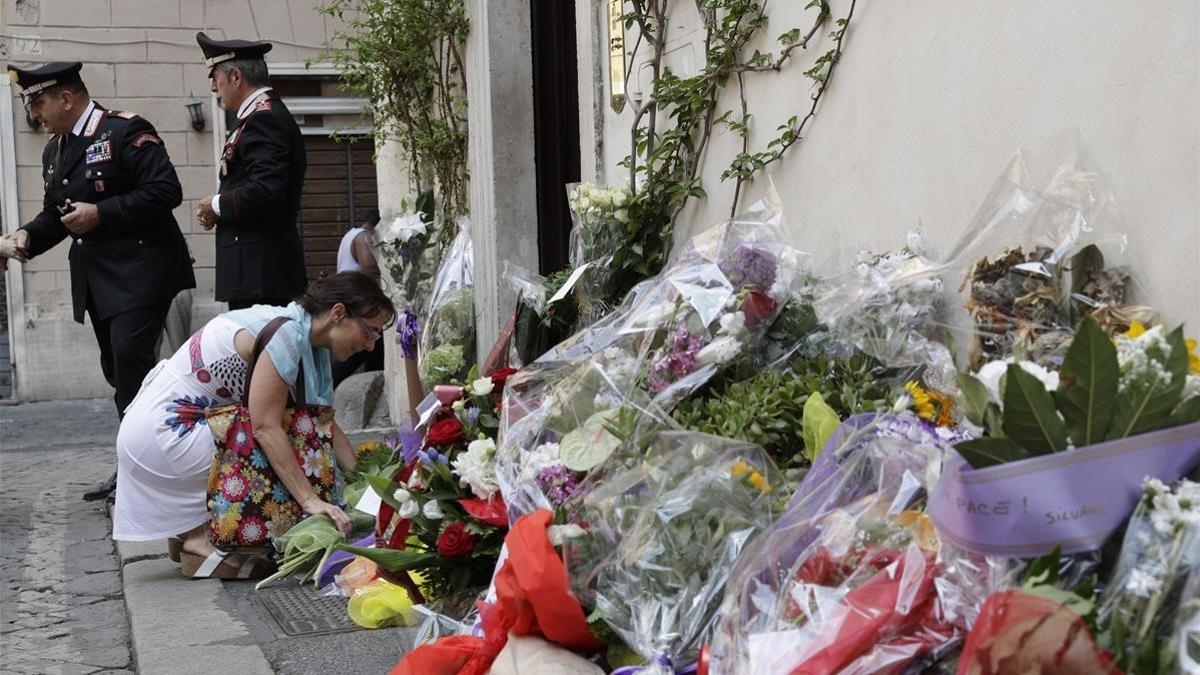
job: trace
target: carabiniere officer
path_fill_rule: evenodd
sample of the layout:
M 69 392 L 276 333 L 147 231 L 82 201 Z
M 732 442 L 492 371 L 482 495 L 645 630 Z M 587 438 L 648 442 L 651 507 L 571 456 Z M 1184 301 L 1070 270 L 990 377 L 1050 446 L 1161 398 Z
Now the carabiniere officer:
M 42 156 L 44 187 L 43 210 L 10 236 L 18 261 L 36 257 L 68 238 L 74 319 L 81 324 L 88 314 L 100 349 L 101 370 L 115 390 L 114 401 L 120 417 L 157 359 L 157 344 L 171 300 L 180 290 L 196 287 L 187 245 L 171 210 L 182 203 L 182 188 L 161 138 L 151 123 L 134 113 L 109 110 L 91 100 L 80 75 L 81 63 L 53 63 L 31 69 L 7 66 L 30 117 L 51 135 Z M 114 478 L 84 495 L 84 499 L 103 499 L 116 488 Z

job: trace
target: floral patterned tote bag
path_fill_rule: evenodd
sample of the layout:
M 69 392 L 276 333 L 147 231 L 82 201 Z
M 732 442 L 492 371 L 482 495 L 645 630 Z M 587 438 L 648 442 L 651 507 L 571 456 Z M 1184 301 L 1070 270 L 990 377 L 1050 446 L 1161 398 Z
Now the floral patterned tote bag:
M 279 317 L 266 324 L 256 339 L 246 377 L 242 403 L 210 408 L 206 413 L 209 428 L 214 436 L 216 448 L 207 488 L 210 542 L 223 551 L 271 546 L 277 538 L 299 521 L 303 514 L 302 509 L 270 465 L 266 454 L 253 437 L 248 402 L 251 379 L 257 360 L 273 335 L 288 318 Z M 333 407 L 305 404 L 303 371 L 301 367 L 295 389 L 298 399 L 285 411 L 283 420 L 295 459 L 320 499 L 335 504 L 341 503 L 342 478 L 337 468 L 332 446 Z

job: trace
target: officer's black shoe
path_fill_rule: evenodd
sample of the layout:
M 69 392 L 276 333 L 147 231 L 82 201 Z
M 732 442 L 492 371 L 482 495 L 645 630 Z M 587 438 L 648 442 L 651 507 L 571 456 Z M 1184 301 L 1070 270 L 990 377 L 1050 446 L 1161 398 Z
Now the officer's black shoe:
M 115 472 L 110 478 L 91 489 L 83 493 L 82 498 L 85 501 L 96 501 L 108 498 L 116 489 L 116 482 L 117 476 Z

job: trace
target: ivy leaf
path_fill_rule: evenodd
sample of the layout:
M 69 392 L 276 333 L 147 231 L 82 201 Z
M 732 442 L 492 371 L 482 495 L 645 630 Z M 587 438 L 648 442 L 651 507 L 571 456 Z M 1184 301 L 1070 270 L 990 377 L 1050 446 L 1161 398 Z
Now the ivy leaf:
M 1003 426 L 1006 436 L 1035 455 L 1059 452 L 1067 447 L 1067 434 L 1065 424 L 1056 411 L 1053 399 L 1040 380 L 1017 364 L 1009 364 L 1006 373 L 1006 381 L 1004 389 L 1004 417 Z
M 1171 414 L 1178 402 L 1185 384 L 1188 367 L 1188 352 L 1181 326 L 1168 335 L 1167 340 L 1171 352 L 1163 366 L 1170 377 L 1169 384 L 1164 384 L 1162 378 L 1155 378 L 1149 386 L 1129 385 L 1118 397 L 1112 424 L 1108 431 L 1107 440 L 1115 440 L 1165 427 L 1169 423 Z
M 1030 454 L 1026 449 L 1007 438 L 992 438 L 988 437 L 970 440 L 961 442 L 955 445 L 955 449 L 972 468 L 979 469 L 1021 460 L 1029 458 Z
M 803 408 L 802 423 L 802 434 L 805 450 L 805 454 L 810 463 L 816 460 L 817 456 L 829 438 L 840 425 L 841 421 L 836 411 L 825 402 L 820 392 L 813 392 L 806 400 Z
M 1116 349 L 1109 337 L 1092 317 L 1087 317 L 1080 324 L 1068 350 L 1062 369 L 1062 385 L 1053 397 L 1066 422 L 1071 438 L 1076 446 L 1081 447 L 1100 442 L 1105 436 L 1117 399 L 1119 371 Z

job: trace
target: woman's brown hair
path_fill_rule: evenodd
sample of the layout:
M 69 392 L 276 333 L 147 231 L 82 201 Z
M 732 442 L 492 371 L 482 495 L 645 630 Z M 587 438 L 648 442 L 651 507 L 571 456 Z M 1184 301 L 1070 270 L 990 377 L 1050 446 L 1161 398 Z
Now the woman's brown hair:
M 345 271 L 328 276 L 311 283 L 304 294 L 295 300 L 310 314 L 314 316 L 328 310 L 338 303 L 343 304 L 351 315 L 363 318 L 373 317 L 382 311 L 386 316 L 385 324 L 389 323 L 397 316 L 394 305 L 381 288 L 379 281 L 368 275 L 357 271 Z

